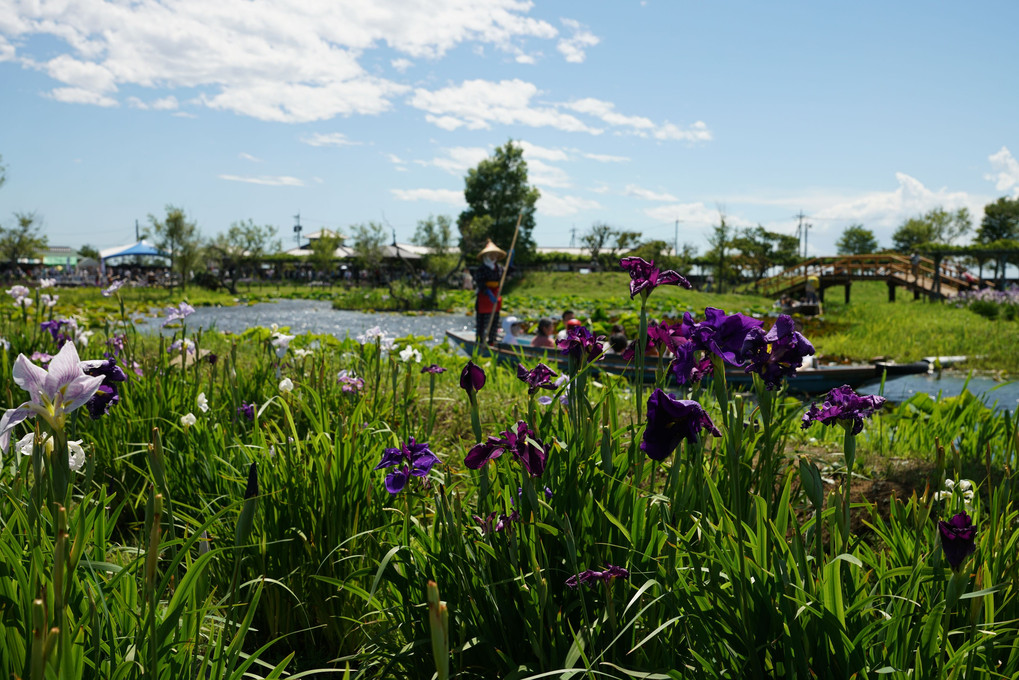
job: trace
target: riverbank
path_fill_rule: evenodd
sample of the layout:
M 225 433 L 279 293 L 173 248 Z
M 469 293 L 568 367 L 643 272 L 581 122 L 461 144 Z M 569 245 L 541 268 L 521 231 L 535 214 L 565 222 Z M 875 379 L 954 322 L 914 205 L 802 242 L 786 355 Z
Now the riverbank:
M 935 355 L 964 355 L 971 358 L 961 367 L 1005 378 L 1019 376 L 1019 323 L 1002 319 L 989 320 L 970 311 L 947 304 L 901 299 L 891 304 L 881 283 L 855 283 L 851 305 L 829 300 L 821 317 L 800 319 L 822 358 L 832 361 L 867 361 L 880 356 L 902 362 Z M 59 289 L 61 309 L 69 306 L 96 328 L 121 315 L 121 302 L 126 316 L 133 319 L 184 299 L 196 307 L 233 307 L 283 299 L 322 300 L 334 308 L 367 312 L 395 311 L 397 305 L 385 288 L 366 289 L 335 286 L 255 285 L 241 285 L 237 295 L 191 287 L 187 291 L 143 288 L 121 288 L 118 297 L 103 298 L 96 289 Z M 587 274 L 538 272 L 508 283 L 504 298 L 505 313 L 532 320 L 546 316 L 557 319 L 566 308 L 589 321 L 596 331 L 606 333 L 613 323 L 622 323 L 631 337 L 637 332 L 639 304 L 625 294 L 628 278 L 624 272 L 603 272 Z M 676 318 L 688 311 L 700 315 L 708 305 L 762 317 L 774 313 L 771 299 L 747 294 L 715 294 L 663 286 L 648 300 L 651 318 Z M 473 300 L 471 291 L 442 291 L 437 312 L 469 320 Z

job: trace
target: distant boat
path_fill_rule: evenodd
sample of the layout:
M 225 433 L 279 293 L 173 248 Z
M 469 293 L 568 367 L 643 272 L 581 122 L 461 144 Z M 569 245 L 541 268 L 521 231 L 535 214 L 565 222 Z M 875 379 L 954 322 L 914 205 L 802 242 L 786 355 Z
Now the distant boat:
M 882 374 L 897 375 L 926 373 L 930 370 L 927 360 L 906 364 L 897 364 L 893 362 L 877 362 L 861 365 L 832 365 L 815 367 L 803 367 L 787 380 L 790 390 L 806 394 L 819 394 L 843 385 L 857 386 L 881 378 Z M 493 356 L 499 362 L 515 365 L 522 362 L 529 368 L 533 368 L 535 363 L 541 361 L 561 371 L 567 370 L 567 358 L 555 349 L 533 347 L 528 344 L 514 344 L 499 342 L 495 346 L 483 347 L 481 356 Z M 597 361 L 596 370 L 633 379 L 636 372 L 634 362 L 624 360 L 617 354 L 605 354 Z M 476 346 L 475 334 L 468 331 L 446 331 L 446 337 L 469 354 L 473 354 Z M 726 367 L 726 383 L 749 389 L 753 376 L 736 367 Z M 644 372 L 644 383 L 654 383 L 658 364 L 657 357 L 649 357 Z

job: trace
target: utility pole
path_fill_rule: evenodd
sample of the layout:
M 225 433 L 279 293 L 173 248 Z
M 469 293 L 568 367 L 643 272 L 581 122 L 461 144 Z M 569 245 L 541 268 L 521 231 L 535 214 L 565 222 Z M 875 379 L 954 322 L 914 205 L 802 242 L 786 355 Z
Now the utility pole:
M 571 235 L 571 238 L 569 247 L 571 248 L 575 247 L 576 240 L 575 235 L 576 237 L 576 229 L 574 222 L 570 231 Z
M 136 218 L 135 222 L 136 242 L 141 241 L 140 237 L 139 224 L 137 219 Z
M 299 248 L 301 244 L 301 235 L 302 227 L 300 223 L 300 213 L 299 211 L 295 218 L 296 222 L 293 230 L 297 247 Z
M 674 249 L 673 255 L 678 258 L 678 236 L 679 222 L 685 221 L 677 218 L 675 221 Z
M 804 223 L 803 228 L 803 237 L 804 251 L 803 255 L 805 259 L 808 254 L 808 233 L 810 228 L 812 228 L 812 224 L 808 223 Z

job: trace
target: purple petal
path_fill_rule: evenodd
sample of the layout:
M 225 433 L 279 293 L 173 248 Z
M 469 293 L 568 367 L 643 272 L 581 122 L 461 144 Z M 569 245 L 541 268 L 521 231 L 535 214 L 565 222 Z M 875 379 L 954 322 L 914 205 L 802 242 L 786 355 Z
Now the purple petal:
M 12 373 L 15 383 L 24 390 L 28 392 L 32 401 L 39 404 L 39 395 L 44 388 L 47 371 L 32 362 L 23 354 L 19 354 L 15 362 Z
M 16 425 L 33 415 L 33 411 L 27 408 L 23 405 L 15 409 L 7 409 L 0 420 L 0 451 L 5 451 L 8 449 L 10 436 L 11 432 Z

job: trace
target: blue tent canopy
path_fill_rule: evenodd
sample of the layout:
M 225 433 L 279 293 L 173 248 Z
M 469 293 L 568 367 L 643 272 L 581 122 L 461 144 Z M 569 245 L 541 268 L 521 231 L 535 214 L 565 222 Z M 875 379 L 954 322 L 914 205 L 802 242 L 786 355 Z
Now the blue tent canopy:
M 133 243 L 106 249 L 100 251 L 100 270 L 105 275 L 106 265 L 107 261 L 115 258 L 135 256 L 150 256 L 169 257 L 169 255 L 161 251 L 153 245 L 143 240 Z
M 143 240 L 135 243 L 125 245 L 107 249 L 100 252 L 100 256 L 101 260 L 105 261 L 109 259 L 128 256 L 156 256 L 169 257 L 169 255 L 162 252 L 152 244 Z

